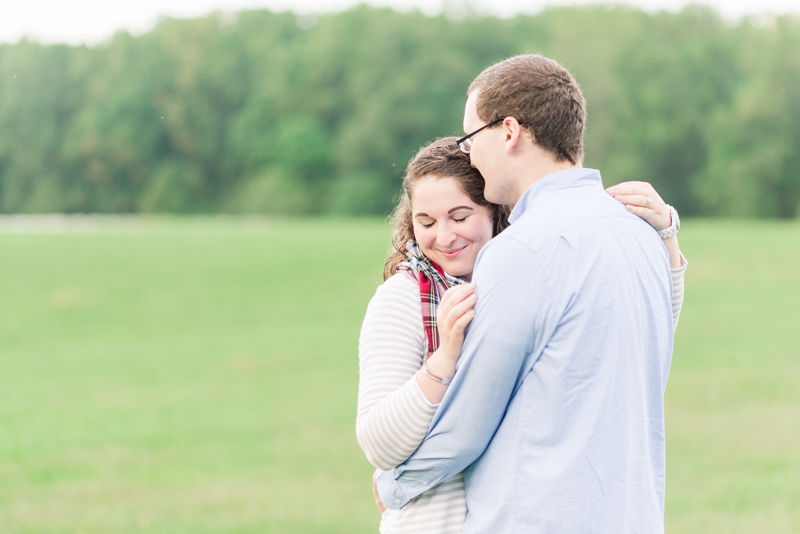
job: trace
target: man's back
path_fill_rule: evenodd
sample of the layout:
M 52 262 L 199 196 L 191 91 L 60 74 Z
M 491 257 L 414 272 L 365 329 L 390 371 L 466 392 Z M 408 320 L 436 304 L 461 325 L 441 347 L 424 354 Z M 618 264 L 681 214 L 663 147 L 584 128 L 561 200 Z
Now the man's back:
M 399 506 L 428 487 L 466 468 L 468 516 L 463 532 L 608 533 L 663 532 L 664 466 L 663 396 L 672 350 L 671 280 L 667 254 L 656 233 L 605 193 L 596 170 L 574 169 L 545 176 L 527 190 L 512 213 L 513 225 L 483 249 L 473 279 L 477 283 L 478 302 L 455 379 L 438 410 L 426 440 L 406 463 L 378 481 L 382 496 Z
M 521 525 L 533 526 L 525 532 L 660 532 L 663 528 L 664 456 L 663 396 L 672 350 L 671 288 L 667 255 L 654 231 L 607 195 L 589 170 L 577 169 L 548 177 L 521 199 L 520 216 L 509 229 L 486 249 L 474 277 L 480 291 L 479 303 L 502 285 L 517 286 L 521 290 L 506 312 L 528 318 L 531 330 L 530 354 L 521 367 L 519 380 L 497 432 L 482 456 L 467 471 L 468 520 L 464 532 L 512 532 Z M 469 336 L 479 336 L 502 317 L 494 314 L 486 322 L 477 322 Z M 524 285 L 543 285 L 545 292 L 533 292 L 532 297 L 548 302 L 526 302 Z M 491 358 L 480 348 L 475 357 Z M 488 312 L 478 304 L 477 317 Z M 472 352 L 469 338 L 464 353 Z

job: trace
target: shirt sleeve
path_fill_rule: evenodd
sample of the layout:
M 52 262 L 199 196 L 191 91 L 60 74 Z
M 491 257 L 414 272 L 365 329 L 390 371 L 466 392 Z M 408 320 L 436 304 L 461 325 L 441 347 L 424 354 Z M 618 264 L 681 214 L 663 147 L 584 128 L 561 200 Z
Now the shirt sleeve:
M 415 376 L 421 366 L 427 347 L 422 319 L 418 284 L 399 273 L 379 287 L 368 307 L 359 338 L 359 360 L 360 374 L 356 433 L 358 442 L 371 464 L 380 469 L 386 470 L 401 464 L 416 450 L 424 438 L 437 406 L 429 402 L 420 389 Z
M 688 263 L 681 252 L 681 267 L 671 270 L 672 284 L 672 301 L 673 323 L 674 329 L 676 331 L 681 311 L 684 295 L 684 276 Z
M 515 241 L 505 240 L 501 248 L 491 242 L 482 250 L 473 278 L 478 298 L 475 317 L 469 327 L 456 374 L 434 417 L 428 435 L 413 455 L 402 465 L 378 474 L 376 482 L 381 499 L 388 508 L 400 508 L 427 489 L 462 471 L 483 453 L 501 422 L 508 404 L 526 371 L 532 364 L 535 353 L 540 350 L 557 326 L 557 314 L 553 313 L 552 298 L 533 261 L 525 262 L 518 261 L 522 255 L 531 254 L 528 249 Z M 509 313 L 508 302 L 537 302 L 536 310 L 528 314 Z M 503 271 L 502 277 L 488 275 Z

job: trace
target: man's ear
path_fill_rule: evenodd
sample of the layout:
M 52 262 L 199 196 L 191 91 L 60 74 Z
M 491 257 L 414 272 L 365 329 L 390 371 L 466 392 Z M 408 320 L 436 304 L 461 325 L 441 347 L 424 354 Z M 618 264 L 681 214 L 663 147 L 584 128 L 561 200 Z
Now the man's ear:
M 509 154 L 520 149 L 522 143 L 527 142 L 529 137 L 516 118 L 508 116 L 504 120 L 502 125 L 506 150 Z M 531 136 L 531 140 L 536 141 L 532 139 L 532 133 Z

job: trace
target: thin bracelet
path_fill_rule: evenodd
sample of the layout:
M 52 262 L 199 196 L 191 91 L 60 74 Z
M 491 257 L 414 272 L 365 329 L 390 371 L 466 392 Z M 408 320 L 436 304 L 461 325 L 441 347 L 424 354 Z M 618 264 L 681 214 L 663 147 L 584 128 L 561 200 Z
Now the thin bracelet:
M 422 368 L 425 373 L 433 380 L 442 384 L 446 386 L 452 383 L 452 378 L 442 378 L 435 375 L 428 369 L 426 361 L 424 362 Z

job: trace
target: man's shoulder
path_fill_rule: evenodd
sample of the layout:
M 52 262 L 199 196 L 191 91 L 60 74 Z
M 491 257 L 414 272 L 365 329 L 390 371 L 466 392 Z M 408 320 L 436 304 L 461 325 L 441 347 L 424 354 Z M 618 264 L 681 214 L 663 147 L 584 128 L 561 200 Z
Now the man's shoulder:
M 594 233 L 594 229 L 609 230 L 614 226 L 640 225 L 649 226 L 643 220 L 627 211 L 622 204 L 612 198 L 603 189 L 587 188 L 577 188 L 558 191 L 548 196 L 548 201 L 539 203 L 532 209 L 524 213 L 518 220 L 499 236 L 505 235 L 527 245 L 532 250 L 537 250 L 567 235 Z
M 625 210 L 623 206 L 613 199 L 600 197 L 594 202 L 583 203 L 580 210 L 565 210 L 552 206 L 544 206 L 540 209 L 526 213 L 500 234 L 489 242 L 481 253 L 481 261 L 503 271 L 523 263 L 527 269 L 532 264 L 543 274 L 549 272 L 558 278 L 566 275 L 565 267 L 573 263 L 594 263 L 606 256 L 619 256 L 623 258 L 640 253 L 647 255 L 660 253 L 660 240 L 654 230 L 643 220 Z M 629 250 L 634 243 L 643 250 Z
M 520 231 L 519 227 L 513 229 L 509 227 L 486 244 L 480 252 L 477 259 L 473 281 L 490 278 L 496 283 L 520 281 L 520 277 L 526 278 L 532 275 L 534 271 L 538 271 L 541 261 L 537 257 L 540 252 L 538 244 L 525 233 Z
M 479 261 L 481 257 L 494 257 L 512 255 L 517 255 L 529 253 L 533 253 L 534 249 L 530 245 L 530 236 L 518 226 L 508 228 L 489 241 L 480 252 Z
M 524 251 L 534 256 L 546 249 L 572 226 L 574 217 L 565 217 L 557 211 L 544 210 L 540 212 L 526 213 L 505 230 L 490 241 L 485 253 L 494 254 L 518 254 Z

